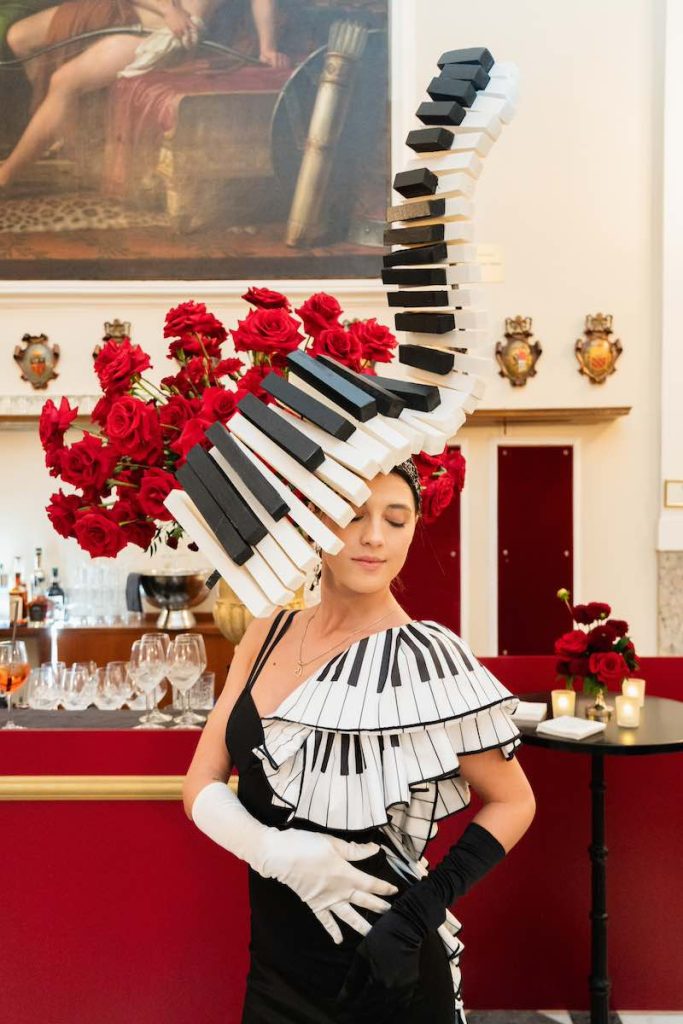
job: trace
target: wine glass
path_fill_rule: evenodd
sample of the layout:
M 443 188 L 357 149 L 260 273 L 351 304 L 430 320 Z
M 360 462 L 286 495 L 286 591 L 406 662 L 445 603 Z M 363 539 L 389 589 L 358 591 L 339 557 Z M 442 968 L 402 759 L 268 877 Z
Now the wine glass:
M 63 662 L 47 662 L 41 664 L 29 700 L 29 707 L 39 710 L 56 710 L 62 695 L 62 681 L 66 667 Z
M 8 716 L 6 724 L 0 729 L 23 729 L 27 728 L 11 721 L 11 694 L 22 686 L 28 678 L 30 669 L 25 643 L 19 639 L 0 642 L 0 693 L 6 695 Z
M 184 706 L 183 712 L 170 728 L 198 728 L 189 707 L 189 700 L 188 691 L 200 676 L 205 666 L 205 654 L 197 641 L 197 634 L 181 634 L 176 637 L 170 648 L 167 675 L 172 684 L 181 692 Z
M 94 703 L 99 710 L 116 710 L 121 707 L 126 696 L 128 683 L 127 679 L 128 671 L 128 663 L 123 661 L 113 661 L 106 664 L 105 668 L 98 668 L 94 674 L 96 684 L 95 688 Z
M 173 716 L 160 710 L 156 705 L 163 695 L 159 686 L 150 692 L 150 699 L 152 707 L 149 715 L 145 716 L 147 720 L 153 723 L 162 724 L 169 722 L 173 720 Z M 158 632 L 142 634 L 141 640 L 146 641 L 158 641 L 162 646 L 164 653 L 164 661 L 167 662 L 171 641 L 167 633 Z M 166 665 L 164 663 L 164 674 L 159 681 L 159 684 L 165 677 L 165 669 Z
M 207 658 L 204 640 L 202 635 L 198 633 L 185 633 L 178 634 L 179 638 L 191 638 L 198 645 L 201 669 L 197 681 L 198 682 L 206 668 L 207 662 Z M 183 713 L 188 716 L 187 721 L 197 724 L 203 724 L 206 720 L 206 716 L 198 714 L 191 709 L 190 694 L 188 690 L 187 695 L 187 710 Z M 181 700 L 183 699 L 181 694 Z
M 149 707 L 149 698 L 166 674 L 166 660 L 162 643 L 158 638 L 147 639 L 141 638 L 132 644 L 129 671 L 138 689 L 144 691 Z M 165 727 L 158 722 L 152 720 L 152 716 L 149 714 L 141 717 L 134 729 L 159 729 Z
M 74 662 L 69 671 L 65 674 L 62 684 L 62 696 L 61 701 L 65 710 L 83 711 L 89 706 L 93 693 L 92 679 L 93 675 L 91 662 Z

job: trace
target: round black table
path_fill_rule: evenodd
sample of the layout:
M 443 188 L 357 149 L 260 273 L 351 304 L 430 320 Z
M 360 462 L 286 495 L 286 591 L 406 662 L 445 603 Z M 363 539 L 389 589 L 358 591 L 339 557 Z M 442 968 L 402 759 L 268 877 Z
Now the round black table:
M 619 727 L 616 723 L 615 694 L 607 692 L 606 703 L 615 707 L 605 730 L 580 740 L 574 740 L 537 734 L 535 725 L 517 724 L 525 744 L 580 754 L 590 754 L 592 762 L 590 789 L 592 794 L 592 820 L 591 843 L 588 849 L 591 862 L 592 887 L 591 920 L 591 973 L 589 977 L 591 1024 L 609 1024 L 609 1000 L 611 984 L 608 972 L 606 879 L 605 802 L 604 756 L 609 755 L 644 755 L 683 751 L 683 702 L 646 695 L 644 705 L 640 710 L 640 724 L 636 727 Z M 553 718 L 551 691 L 520 694 L 522 701 L 547 703 L 549 718 Z M 588 695 L 577 693 L 575 716 L 585 720 L 584 708 L 594 700 Z

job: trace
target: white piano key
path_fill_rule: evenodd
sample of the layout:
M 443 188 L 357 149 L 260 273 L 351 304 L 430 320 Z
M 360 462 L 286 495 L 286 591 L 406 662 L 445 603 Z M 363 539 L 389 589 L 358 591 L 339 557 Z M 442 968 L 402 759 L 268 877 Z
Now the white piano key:
M 210 528 L 198 511 L 185 491 L 176 489 L 169 493 L 164 503 L 172 516 L 179 523 L 209 561 L 218 571 L 253 616 L 265 617 L 273 613 L 276 606 L 269 600 L 244 567 L 236 565 L 219 544 Z
M 463 372 L 475 375 L 481 378 L 488 378 L 494 375 L 497 368 L 497 362 L 492 358 L 487 356 L 463 354 L 464 353 L 453 352 L 454 369 Z
M 476 399 L 482 399 L 486 389 L 487 381 L 472 374 L 467 374 L 455 370 L 445 375 L 437 374 L 414 367 L 405 367 L 411 372 L 402 374 L 408 379 L 413 380 L 419 383 L 426 383 L 434 385 L 440 388 L 446 388 L 461 392 Z
M 438 176 L 456 173 L 467 173 L 476 180 L 479 176 L 483 167 L 483 162 L 476 152 L 470 151 L 449 150 L 435 154 L 429 161 L 429 154 L 422 154 L 416 159 L 408 161 L 406 169 L 417 169 L 426 166 Z
M 447 257 L 446 261 L 433 264 L 420 264 L 414 266 L 445 266 L 466 263 L 485 265 L 502 265 L 503 260 L 501 247 L 489 244 L 481 244 L 455 241 L 446 243 L 447 247 Z M 401 246 L 396 248 L 400 249 L 415 248 L 415 246 Z M 439 242 L 425 244 L 439 245 Z
M 260 549 L 263 544 L 266 550 L 270 550 L 266 537 L 258 545 L 254 547 L 252 556 L 244 563 L 244 567 L 271 602 L 277 606 L 287 604 L 294 596 L 294 590 L 285 587 L 266 560 Z
M 404 409 L 400 415 L 408 424 L 415 424 L 424 431 L 423 449 L 427 454 L 435 456 L 442 453 L 450 435 L 437 428 L 433 422 L 423 419 L 416 415 L 414 410 Z M 405 376 L 409 380 L 413 378 Z
M 399 416 L 391 420 L 393 428 L 404 436 L 409 446 L 411 455 L 422 451 L 424 438 L 424 431 L 415 425 L 408 424 Z
M 495 141 L 490 136 L 484 132 L 470 132 L 459 136 L 455 136 L 450 148 L 446 150 L 426 151 L 421 153 L 415 158 L 410 158 L 406 163 L 405 169 L 416 169 L 425 165 L 435 173 L 439 174 L 441 165 L 447 165 L 454 154 L 468 152 L 474 152 L 482 159 L 487 156 Z
M 460 219 L 444 225 L 445 228 L 443 242 L 450 243 L 473 242 L 474 232 L 473 222 L 470 220 Z M 422 242 L 412 243 L 399 242 L 393 243 L 393 247 L 408 248 L 431 243 Z M 410 225 L 413 226 L 422 226 L 420 225 Z
M 422 195 L 403 199 L 404 203 L 410 203 L 421 202 L 434 196 L 439 197 L 452 197 L 463 196 L 470 199 L 474 193 L 476 185 L 476 180 L 466 172 L 459 172 L 442 176 L 438 180 L 435 192 L 430 196 L 426 196 Z
M 255 550 L 261 554 L 265 561 L 286 587 L 294 593 L 305 581 L 306 577 L 293 563 L 269 533 L 262 540 L 255 545 Z
M 277 542 L 295 566 L 303 573 L 309 572 L 317 563 L 317 556 L 314 550 L 292 524 L 286 516 L 278 520 L 274 519 L 246 486 L 237 472 L 215 447 L 211 449 L 210 454 L 242 495 L 259 519 L 264 523 L 270 534 Z M 294 589 L 298 586 L 290 583 L 278 572 L 284 583 Z
M 275 402 L 270 405 L 271 410 L 280 415 L 307 436 L 320 445 L 327 454 L 352 471 L 368 479 L 372 479 L 380 470 L 379 464 L 357 448 L 355 448 L 346 441 L 341 441 L 333 437 L 320 427 L 304 419 L 300 419 L 287 409 Z
M 387 226 L 392 227 L 403 227 L 418 226 L 441 223 L 447 223 L 454 220 L 467 219 L 472 219 L 474 215 L 475 206 L 472 200 L 462 197 L 457 197 L 445 200 L 445 210 L 443 215 L 404 221 L 393 222 Z
M 329 487 L 270 439 L 260 430 L 252 424 L 240 413 L 236 412 L 229 421 L 229 428 L 232 433 L 265 459 L 290 482 L 306 495 L 319 508 L 323 511 L 341 527 L 348 525 L 354 514 L 353 508 Z
M 489 78 L 494 78 L 503 77 L 512 79 L 518 81 L 520 77 L 519 67 L 514 62 L 508 61 L 496 61 L 488 71 Z
M 402 339 L 403 343 L 442 348 L 446 351 L 457 349 L 480 354 L 490 349 L 492 343 L 491 332 L 487 329 L 479 330 L 455 331 L 440 335 L 412 332 L 405 332 Z
M 478 94 L 470 109 L 472 112 L 481 114 L 499 119 L 501 123 L 508 124 L 514 116 L 516 109 L 511 100 L 504 98 L 500 98 L 486 95 L 484 90 Z
M 447 279 L 449 283 L 458 284 L 484 284 L 499 283 L 504 280 L 502 264 L 488 263 L 463 263 L 447 268 Z
M 472 307 L 480 307 L 485 302 L 487 297 L 485 289 L 478 287 L 442 285 L 421 286 L 406 285 L 399 287 L 385 286 L 387 292 L 396 292 L 406 290 L 413 292 L 424 292 L 445 291 L 447 295 L 447 307 L 457 309 Z M 428 307 L 432 309 L 440 309 L 440 307 Z
M 403 461 L 407 456 L 402 459 L 396 457 L 392 448 L 385 443 L 377 439 L 376 434 L 368 429 L 368 425 L 371 421 L 361 422 L 311 385 L 297 377 L 296 386 L 317 399 L 352 422 L 357 429 L 346 441 L 374 460 L 384 472 L 388 472 L 398 461 Z M 371 419 L 379 419 L 379 413 Z
M 236 442 L 241 448 L 246 456 L 256 465 L 268 481 L 286 501 L 290 509 L 289 514 L 292 520 L 298 524 L 310 538 L 329 554 L 336 554 L 343 549 L 343 543 L 337 535 L 324 524 L 318 516 L 307 507 L 278 476 L 274 473 L 237 436 L 233 435 Z
M 502 130 L 502 123 L 500 119 L 492 113 L 475 110 L 470 107 L 467 112 L 462 122 L 459 126 L 450 129 L 458 136 L 472 132 L 478 132 L 483 131 L 490 135 L 493 141 L 498 138 Z

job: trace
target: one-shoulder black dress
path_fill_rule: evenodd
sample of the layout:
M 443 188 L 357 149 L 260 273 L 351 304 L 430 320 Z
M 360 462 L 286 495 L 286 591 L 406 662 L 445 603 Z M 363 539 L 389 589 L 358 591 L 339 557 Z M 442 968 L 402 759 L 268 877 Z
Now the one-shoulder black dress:
M 435 819 L 466 806 L 465 781 L 458 779 L 459 802 L 438 789 L 446 780 L 443 772 L 411 782 L 409 758 L 399 772 L 408 789 L 404 794 L 391 792 L 392 776 L 402 759 L 398 736 L 411 736 L 411 756 L 419 755 L 418 733 L 428 729 L 415 723 L 415 704 L 401 727 L 392 713 L 386 721 L 369 721 L 366 711 L 372 700 L 362 700 L 364 713 L 353 715 L 351 730 L 333 699 L 320 703 L 321 690 L 327 684 L 328 694 L 348 689 L 374 691 L 383 678 L 395 695 L 412 666 L 396 664 L 400 645 L 418 650 L 427 633 L 424 625 L 422 637 L 405 633 L 406 627 L 395 627 L 352 645 L 299 686 L 266 720 L 259 717 L 250 692 L 265 662 L 297 613 L 283 609 L 276 617 L 226 725 L 226 744 L 239 773 L 238 795 L 245 808 L 262 823 L 283 829 L 299 828 L 331 834 L 350 841 L 380 843 L 380 851 L 353 866 L 396 884 L 400 893 L 426 870 L 426 860 L 418 855 L 436 830 Z M 248 868 L 251 915 L 250 963 L 242 1024 L 337 1024 L 346 1020 L 336 1001 L 361 935 L 337 918 L 344 942 L 336 945 L 307 905 L 289 887 Z M 461 924 L 448 912 L 446 925 L 426 936 L 420 953 L 420 979 L 409 1008 L 391 1019 L 393 1024 L 467 1024 L 461 1000 L 459 961 L 463 946 L 457 936 Z M 519 741 L 519 732 L 509 718 L 511 694 L 496 680 L 499 717 L 495 745 L 511 757 Z M 449 662 L 448 644 L 433 634 L 432 645 L 441 652 L 440 666 Z M 383 658 L 376 662 L 370 657 L 369 647 L 382 641 Z M 371 923 L 378 918 L 373 912 L 355 907 Z M 466 737 L 462 719 L 474 713 L 468 710 L 458 723 L 459 736 Z M 429 740 L 430 751 L 441 746 L 435 734 Z M 509 719 L 505 741 L 497 737 Z M 459 709 L 449 703 L 451 723 Z M 421 664 L 419 674 L 426 683 L 426 667 Z M 480 744 L 483 731 L 481 721 L 476 731 Z M 455 763 L 445 775 L 455 778 Z M 377 759 L 368 743 L 378 745 Z M 441 750 L 441 765 L 449 769 Z M 506 711 L 500 706 L 507 694 Z

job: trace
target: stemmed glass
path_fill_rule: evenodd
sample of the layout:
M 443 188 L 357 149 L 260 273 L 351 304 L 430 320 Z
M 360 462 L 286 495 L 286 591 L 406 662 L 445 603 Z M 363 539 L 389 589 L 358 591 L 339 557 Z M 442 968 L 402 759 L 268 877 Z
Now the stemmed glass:
M 202 637 L 197 634 L 179 634 L 170 647 L 167 675 L 172 684 L 180 691 L 183 699 L 184 709 L 180 717 L 176 719 L 171 728 L 199 728 L 195 723 L 197 718 L 189 709 L 189 690 L 199 678 L 206 666 L 206 655 Z
M 94 690 L 93 679 L 93 662 L 74 662 L 63 678 L 61 703 L 65 709 L 78 711 L 85 710 L 91 702 Z
M 63 679 L 67 666 L 62 662 L 45 662 L 40 665 L 37 678 L 34 684 L 32 692 L 29 698 L 29 706 L 34 709 L 47 710 L 56 710 L 62 698 Z
M 11 694 L 23 686 L 29 676 L 30 668 L 25 643 L 20 640 L 11 640 L 0 643 L 0 692 L 6 696 L 8 714 L 7 723 L 0 729 L 23 729 L 27 728 L 11 721 Z
M 108 662 L 105 667 L 96 669 L 94 676 L 95 684 L 94 705 L 101 710 L 115 710 L 121 707 L 126 697 L 129 685 L 128 676 L 128 663 L 123 661 Z
M 140 721 L 148 721 L 154 724 L 164 724 L 173 720 L 173 716 L 167 713 L 163 712 L 157 707 L 157 702 L 163 696 L 160 685 L 151 691 L 150 697 L 152 708 L 149 714 L 144 716 Z M 164 653 L 165 662 L 167 662 L 171 642 L 168 634 L 161 632 L 155 632 L 142 634 L 141 640 L 146 641 L 158 641 L 162 646 Z M 166 674 L 164 670 L 164 674 L 158 682 L 161 683 Z
M 148 698 L 153 692 L 166 674 L 166 659 L 162 642 L 157 638 L 141 638 L 132 644 L 129 671 L 138 689 L 142 690 Z M 158 722 L 152 720 L 152 715 L 148 714 L 140 719 L 134 729 L 159 729 L 165 727 Z

